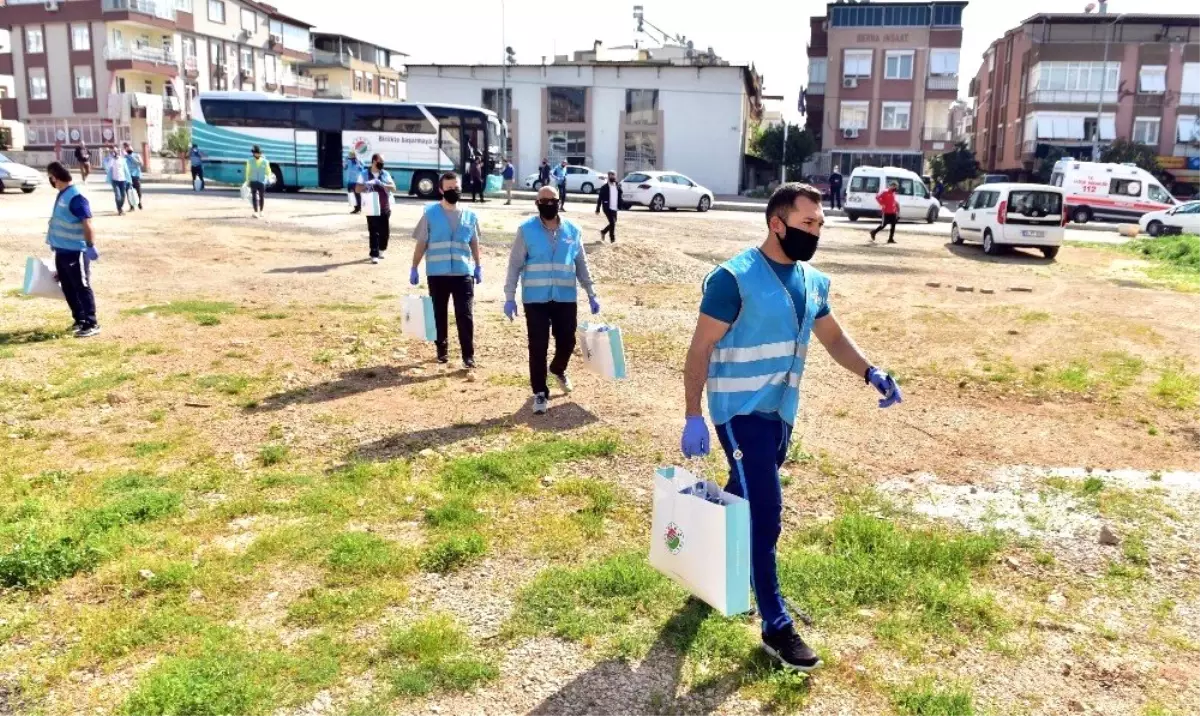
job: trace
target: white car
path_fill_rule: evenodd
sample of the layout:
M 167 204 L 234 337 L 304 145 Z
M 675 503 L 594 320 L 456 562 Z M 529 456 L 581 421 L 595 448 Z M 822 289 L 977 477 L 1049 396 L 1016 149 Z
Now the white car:
M 607 181 L 607 173 L 601 173 L 585 166 L 567 166 L 567 193 L 577 193 L 592 194 Z M 542 185 L 537 172 L 526 176 L 523 181 L 524 188 L 534 190 L 540 189 Z M 550 182 L 554 181 L 553 175 Z
M 1187 234 L 1200 234 L 1200 201 L 1190 201 L 1173 208 L 1146 213 L 1139 220 L 1140 230 L 1152 237 L 1179 232 Z
M 882 212 L 876 196 L 891 183 L 897 184 L 898 189 L 895 197 L 899 208 L 898 219 L 902 221 L 925 221 L 931 224 L 937 220 L 941 205 L 930 193 L 921 176 L 904 168 L 859 166 L 852 170 L 843 207 L 846 216 L 851 222 L 866 217 L 880 217 Z
M 1008 247 L 1038 247 L 1046 258 L 1052 259 L 1057 256 L 1064 236 L 1067 217 L 1064 191 L 1060 187 L 1038 184 L 992 183 L 979 186 L 956 212 L 951 229 L 952 243 L 960 245 L 967 241 L 980 241 L 986 254 L 996 255 Z
M 43 176 L 39 171 L 31 167 L 14 162 L 5 155 L 0 154 L 0 193 L 9 188 L 19 188 L 25 193 L 30 193 L 43 183 Z
M 636 205 L 648 207 L 651 211 L 674 210 L 679 208 L 694 209 L 701 212 L 707 212 L 713 204 L 714 196 L 712 192 L 681 174 L 663 171 L 631 172 L 621 180 L 624 207 Z

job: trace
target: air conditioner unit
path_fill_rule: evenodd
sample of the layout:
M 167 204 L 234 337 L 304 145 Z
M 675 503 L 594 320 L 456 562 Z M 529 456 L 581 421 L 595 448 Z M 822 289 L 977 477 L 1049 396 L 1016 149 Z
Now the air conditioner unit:
M 240 72 L 242 79 L 247 80 L 252 78 L 252 71 L 248 69 L 242 69 Z
M 250 39 L 251 34 L 249 30 L 244 29 L 239 33 L 239 38 L 243 41 Z
M 858 77 L 845 77 L 843 80 L 843 88 L 851 89 L 858 87 Z
M 55 12 L 59 10 L 59 4 L 58 0 L 48 0 L 45 3 L 45 9 L 50 12 Z
M 273 44 L 282 44 L 282 36 L 275 34 L 270 34 L 270 42 Z
M 857 139 L 859 136 L 859 129 L 855 128 L 847 128 L 842 130 L 842 134 L 844 138 L 849 139 Z

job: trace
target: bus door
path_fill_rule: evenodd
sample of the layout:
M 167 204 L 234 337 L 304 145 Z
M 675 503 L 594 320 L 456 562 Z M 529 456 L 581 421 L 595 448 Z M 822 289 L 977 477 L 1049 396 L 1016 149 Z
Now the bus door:
M 346 153 L 343 149 L 342 140 L 342 131 L 321 131 L 317 132 L 318 156 L 318 183 L 320 187 L 330 189 L 345 189 L 344 182 L 343 164 Z
M 341 106 L 331 103 L 297 101 L 296 115 L 297 140 L 299 144 L 302 135 L 315 134 L 312 140 L 316 145 L 317 164 L 313 176 L 303 177 L 302 184 L 308 186 L 314 185 L 330 189 L 344 189 L 343 174 L 343 161 L 349 148 L 343 147 L 342 139 L 343 119 Z
M 464 170 L 465 149 L 463 145 L 462 128 L 460 118 L 456 115 L 438 117 L 440 128 L 439 135 L 441 155 L 439 159 L 439 171 L 453 170 L 461 175 Z

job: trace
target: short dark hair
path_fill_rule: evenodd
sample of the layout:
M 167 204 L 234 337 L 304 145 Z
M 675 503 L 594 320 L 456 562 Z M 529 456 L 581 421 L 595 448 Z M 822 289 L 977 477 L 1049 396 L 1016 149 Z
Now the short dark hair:
M 452 180 L 457 180 L 458 176 L 456 172 L 452 171 L 447 171 L 440 176 L 439 183 L 439 189 L 445 181 Z
M 48 164 L 47 171 L 52 177 L 59 181 L 66 182 L 72 181 L 72 176 L 70 172 L 61 162 L 56 161 Z
M 804 197 L 821 206 L 822 198 L 821 192 L 809 184 L 797 182 L 790 182 L 781 185 L 773 192 L 768 202 L 765 214 L 767 222 L 774 216 L 778 216 L 784 220 L 794 205 L 795 200 L 799 197 Z
M 260 147 L 257 145 L 253 145 L 251 149 L 252 154 L 257 154 L 261 153 Z

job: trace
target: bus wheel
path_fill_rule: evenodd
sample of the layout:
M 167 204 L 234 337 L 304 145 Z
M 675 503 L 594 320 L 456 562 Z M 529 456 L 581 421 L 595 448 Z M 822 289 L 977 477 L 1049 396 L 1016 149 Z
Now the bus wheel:
M 436 175 L 428 172 L 423 172 L 414 176 L 412 188 L 412 192 L 422 199 L 430 199 L 435 198 L 437 192 L 436 179 Z
M 274 183 L 268 189 L 275 192 L 283 192 L 286 188 L 283 182 L 283 177 L 279 165 L 275 164 L 271 164 L 270 167 L 274 179 Z
M 1092 211 L 1087 206 L 1082 206 L 1075 209 L 1072 214 L 1072 219 L 1075 223 L 1084 224 L 1092 219 Z

